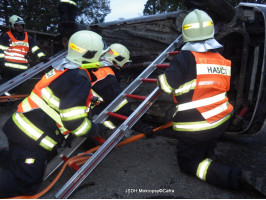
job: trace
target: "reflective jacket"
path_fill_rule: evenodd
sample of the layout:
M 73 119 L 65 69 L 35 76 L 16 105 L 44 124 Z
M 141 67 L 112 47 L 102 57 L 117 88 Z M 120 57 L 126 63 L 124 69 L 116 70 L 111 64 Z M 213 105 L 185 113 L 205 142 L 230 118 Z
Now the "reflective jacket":
M 38 56 L 38 59 L 46 55 L 39 49 L 34 40 L 27 34 L 27 32 L 21 33 L 23 34 L 14 35 L 14 32 L 10 31 L 9 32 L 3 33 L 0 38 L 0 62 L 3 62 L 5 67 L 8 68 L 23 70 L 23 71 L 28 69 L 28 61 L 26 57 L 29 51 Z
M 51 151 L 57 143 L 55 140 L 45 134 L 43 130 L 39 129 L 38 124 L 33 124 L 25 115 L 33 110 L 40 109 L 53 119 L 57 123 L 59 124 L 63 132 L 68 130 L 76 136 L 82 136 L 86 134 L 90 131 L 92 122 L 88 119 L 88 115 L 86 111 L 87 107 L 90 103 L 90 74 L 85 70 L 79 69 L 75 69 L 60 71 L 53 69 L 44 75 L 40 81 L 35 86 L 31 94 L 19 104 L 17 112 L 13 116 L 13 120 L 20 129 L 23 132 L 28 136 L 39 143 L 44 148 Z M 67 82 L 70 77 L 75 77 L 75 80 L 69 80 L 69 83 Z M 42 123 L 42 119 L 40 118 L 38 123 Z
M 196 131 L 205 130 L 217 127 L 230 118 L 230 114 L 234 108 L 232 106 L 228 101 L 226 93 L 230 88 L 231 65 L 231 61 L 224 59 L 219 53 L 207 52 L 204 53 L 190 52 L 191 56 L 184 52 L 176 57 L 177 61 L 181 66 L 176 66 L 172 63 L 170 64 L 169 71 L 178 71 L 178 68 L 186 67 L 189 69 L 183 69 L 178 73 L 180 77 L 177 77 L 173 75 L 169 75 L 163 74 L 158 77 L 158 83 L 163 91 L 169 94 L 174 94 L 179 102 L 175 115 L 173 125 L 173 129 L 179 131 Z M 180 82 L 178 87 L 172 86 L 174 81 L 173 77 Z M 194 56 L 194 63 L 186 60 L 193 58 Z M 190 72 L 190 75 L 185 74 Z
M 94 86 L 93 85 L 99 81 L 100 81 L 106 78 L 106 76 L 110 75 L 114 75 L 115 77 L 115 74 L 113 70 L 109 67 L 101 67 L 103 68 L 99 68 L 97 71 L 93 71 L 93 74 L 96 76 L 97 80 L 91 83 L 93 84 L 90 85 Z
M 100 104 L 96 109 L 101 108 L 103 109 L 117 97 L 122 91 L 118 82 L 115 74 L 111 67 L 106 66 L 106 67 L 99 68 L 98 70 L 93 72 L 94 76 L 95 75 L 96 79 L 92 84 L 92 92 L 94 96 L 98 97 L 101 103 Z M 107 128 L 112 129 L 116 128 L 116 126 L 112 121 L 108 120 L 107 120 L 102 123 L 107 127 Z M 116 112 L 121 109 L 124 105 L 128 103 L 128 101 L 127 100 L 123 100 L 117 107 L 114 111 L 115 112 Z

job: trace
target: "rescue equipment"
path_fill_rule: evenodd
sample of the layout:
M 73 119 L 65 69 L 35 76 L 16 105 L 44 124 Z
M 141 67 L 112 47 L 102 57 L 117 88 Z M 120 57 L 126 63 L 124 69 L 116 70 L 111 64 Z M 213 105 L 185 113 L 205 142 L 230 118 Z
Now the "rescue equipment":
M 130 130 L 133 126 L 162 94 L 162 92 L 156 85 L 154 90 L 146 97 L 141 96 L 132 94 L 142 83 L 156 83 L 158 79 L 147 78 L 158 68 L 165 68 L 169 66 L 169 64 L 160 64 L 170 55 L 174 55 L 179 52 L 171 52 L 181 44 L 181 35 L 175 41 L 152 62 L 130 85 L 111 103 L 97 116 L 93 118 L 94 123 L 102 123 L 108 119 L 108 117 L 115 117 L 123 121 L 121 125 L 116 128 L 113 133 L 106 141 L 90 158 L 70 179 L 62 188 L 56 195 L 56 198 L 66 198 L 70 196 L 74 191 L 82 182 L 105 157 L 116 145 L 124 136 L 130 136 L 131 132 Z M 124 116 L 114 113 L 114 111 L 124 100 L 128 98 L 138 100 L 143 102 L 138 106 L 130 116 Z M 62 153 L 63 156 L 69 157 L 87 138 L 75 138 L 72 143 L 71 148 L 66 148 Z M 63 162 L 60 157 L 56 157 L 49 163 L 46 170 L 45 179 L 55 171 Z
M 53 63 L 58 61 L 62 59 L 66 56 L 66 51 L 62 51 L 50 57 L 48 62 L 44 63 L 42 62 L 34 66 L 26 71 L 22 73 L 10 80 L 1 85 L 0 86 L 0 95 L 4 94 L 5 92 L 9 91 L 22 83 L 33 77 L 47 68 L 53 64 Z

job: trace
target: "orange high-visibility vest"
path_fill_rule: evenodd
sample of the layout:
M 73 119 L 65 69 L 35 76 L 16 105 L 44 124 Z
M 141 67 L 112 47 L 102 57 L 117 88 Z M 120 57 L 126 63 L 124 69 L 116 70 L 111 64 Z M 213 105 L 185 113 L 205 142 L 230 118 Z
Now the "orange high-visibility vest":
M 196 82 L 196 86 L 193 94 L 192 101 L 200 101 L 198 100 L 207 101 L 213 99 L 218 96 L 222 94 L 226 94 L 226 93 L 230 88 L 231 66 L 231 61 L 224 58 L 219 53 L 205 52 L 204 53 L 192 52 L 195 57 L 196 63 L 197 75 Z M 195 108 L 203 115 L 207 122 L 211 123 L 217 121 L 221 119 L 230 113 L 233 109 L 232 105 L 228 102 L 228 98 L 225 96 L 211 103 L 209 101 L 208 105 Z
M 99 81 L 104 79 L 106 76 L 112 74 L 110 75 L 115 75 L 115 74 L 111 68 L 109 67 L 102 67 L 104 68 L 100 68 L 96 71 L 94 72 L 93 70 L 93 74 L 96 76 L 97 80 L 91 83 L 93 84 L 91 84 L 92 86 Z
M 44 75 L 41 80 L 37 83 L 32 91 L 32 93 L 34 93 L 40 97 L 41 99 L 42 97 L 41 90 L 46 87 L 50 85 L 51 83 L 68 70 L 68 69 L 63 70 L 65 71 L 58 71 L 54 69 Z M 21 113 L 26 112 L 40 107 L 32 100 L 30 96 L 27 97 L 27 98 L 22 101 L 18 106 L 18 108 L 17 112 Z M 90 100 L 91 100 L 93 96 L 90 90 L 90 93 L 86 101 L 87 106 L 89 106 L 91 102 Z M 27 105 L 31 106 L 30 107 L 30 110 L 28 106 L 26 110 L 24 106 L 23 108 L 23 102 L 25 105 L 25 101 L 27 101 Z M 85 70 L 90 79 L 91 79 L 91 77 L 87 70 L 83 69 L 81 70 Z
M 27 32 L 25 32 L 25 39 L 21 41 L 22 40 L 17 40 L 10 31 L 6 33 L 9 35 L 9 36 L 11 40 L 9 48 L 5 51 L 5 60 L 11 62 L 26 64 L 28 63 L 28 61 L 25 57 L 26 55 L 29 51 L 29 47 L 28 36 Z

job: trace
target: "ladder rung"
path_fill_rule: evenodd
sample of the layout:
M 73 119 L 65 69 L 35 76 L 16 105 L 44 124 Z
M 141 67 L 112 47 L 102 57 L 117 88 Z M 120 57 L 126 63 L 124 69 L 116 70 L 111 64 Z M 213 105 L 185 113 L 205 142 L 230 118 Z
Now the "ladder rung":
M 172 52 L 168 52 L 168 55 L 176 55 L 180 52 L 178 51 L 174 51 Z
M 128 117 L 126 116 L 111 112 L 108 112 L 107 114 L 112 117 L 114 117 L 121 120 L 125 121 Z
M 135 95 L 131 94 L 127 94 L 126 97 L 128 98 L 140 100 L 144 100 L 147 98 L 145 96 Z
M 156 67 L 159 68 L 168 68 L 170 64 L 157 64 Z
M 157 81 L 157 79 L 145 78 L 144 79 L 143 77 L 142 82 L 151 83 L 156 83 Z

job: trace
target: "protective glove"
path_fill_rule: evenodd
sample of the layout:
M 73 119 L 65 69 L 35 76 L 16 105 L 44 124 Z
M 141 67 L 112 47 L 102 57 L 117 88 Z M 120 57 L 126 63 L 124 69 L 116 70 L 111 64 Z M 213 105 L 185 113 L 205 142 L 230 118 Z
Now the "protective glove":
M 146 136 L 146 138 L 152 138 L 154 135 L 153 129 L 147 126 L 143 129 L 143 131 Z
M 49 58 L 46 56 L 42 56 L 41 58 L 40 56 L 40 61 L 45 63 L 49 61 Z

